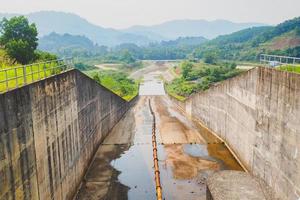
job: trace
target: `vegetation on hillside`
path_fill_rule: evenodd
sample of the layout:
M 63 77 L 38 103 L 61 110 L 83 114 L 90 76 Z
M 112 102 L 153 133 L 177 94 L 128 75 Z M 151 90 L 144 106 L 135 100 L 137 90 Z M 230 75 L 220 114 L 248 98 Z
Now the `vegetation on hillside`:
M 286 21 L 276 26 L 266 26 L 249 28 L 227 35 L 220 36 L 215 39 L 209 41 L 202 37 L 182 37 L 175 40 L 152 43 L 146 46 L 141 46 L 131 43 L 126 43 L 110 48 L 102 46 L 98 46 L 88 39 L 82 36 L 63 35 L 53 34 L 40 39 L 40 49 L 47 50 L 64 56 L 73 55 L 77 57 L 81 60 L 94 60 L 99 63 L 119 63 L 130 64 L 134 63 L 138 60 L 163 60 L 184 59 L 195 60 L 204 59 L 205 61 L 213 64 L 216 59 L 224 60 L 245 61 L 258 61 L 258 55 L 264 53 L 286 55 L 300 57 L 300 18 L 294 18 L 294 19 Z
M 166 88 L 168 93 L 178 99 L 183 100 L 194 92 L 203 91 L 209 88 L 211 84 L 233 77 L 237 75 L 243 71 L 236 68 L 236 63 L 222 63 L 214 64 L 200 63 L 196 63 L 185 61 L 179 65 L 181 77 L 175 79 L 171 82 L 166 84 Z
M 277 70 L 292 72 L 296 73 L 300 73 L 300 65 L 282 65 L 276 68 L 279 69 Z
M 138 93 L 138 82 L 128 78 L 129 77 L 125 74 L 120 72 L 110 71 L 103 71 L 91 74 L 92 78 L 100 84 L 105 87 L 112 91 L 123 98 L 128 101 L 134 98 Z
M 65 34 L 61 35 L 56 33 L 52 33 L 39 39 L 39 44 L 38 48 L 44 51 L 51 52 L 55 54 L 59 55 L 62 57 L 84 57 L 101 56 L 105 55 L 108 51 L 108 48 L 104 46 L 97 46 L 99 45 L 93 43 L 91 40 L 84 36 L 78 36 L 67 34 Z
M 103 46 L 99 46 L 93 43 L 88 39 L 82 36 L 73 36 L 68 34 L 62 35 L 53 33 L 49 35 L 44 37 L 39 40 L 39 49 L 49 51 L 53 53 L 56 53 L 61 56 L 69 56 L 71 55 L 77 57 L 81 60 L 91 59 L 97 61 L 99 65 L 99 63 L 119 63 L 130 64 L 134 63 L 138 60 L 161 60 L 180 59 L 184 59 L 188 57 L 199 45 L 207 41 L 204 37 L 192 37 L 178 38 L 177 40 L 167 41 L 163 41 L 159 43 L 153 43 L 147 46 L 139 46 L 135 44 L 131 43 L 124 43 L 120 45 L 110 48 Z
M 234 60 L 253 61 L 258 60 L 258 55 L 262 53 L 276 54 L 293 56 L 300 57 L 300 37 L 299 33 L 300 25 L 300 17 L 290 20 L 286 21 L 274 27 L 258 27 L 250 28 L 227 35 L 217 37 L 217 38 L 206 43 L 198 48 L 193 52 L 193 56 L 197 58 L 203 58 L 207 54 L 215 54 L 219 59 L 230 60 Z M 280 45 L 280 43 L 286 43 L 286 45 Z

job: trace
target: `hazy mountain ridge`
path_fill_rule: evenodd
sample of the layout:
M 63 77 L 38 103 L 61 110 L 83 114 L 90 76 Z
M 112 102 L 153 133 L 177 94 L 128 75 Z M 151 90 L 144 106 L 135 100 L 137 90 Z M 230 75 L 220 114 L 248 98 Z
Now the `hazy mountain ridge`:
M 229 21 L 221 20 L 211 21 L 211 22 L 204 20 L 176 20 L 167 22 L 153 26 L 135 26 L 124 30 L 120 30 L 109 28 L 104 28 L 100 26 L 92 24 L 85 19 L 75 14 L 55 11 L 42 11 L 26 14 L 30 22 L 35 22 L 38 28 L 39 37 L 42 37 L 51 33 L 55 32 L 59 34 L 63 34 L 67 33 L 73 35 L 80 35 L 85 36 L 94 42 L 99 44 L 99 45 L 114 46 L 124 43 L 134 43 L 138 45 L 146 45 L 150 43 L 170 40 L 174 40 L 180 37 L 195 37 L 202 36 L 206 38 L 213 38 L 219 35 L 222 35 L 253 26 L 259 26 L 262 24 L 256 23 L 234 23 Z M 0 18 L 16 16 L 21 14 L 0 14 Z
M 183 37 L 194 36 L 194 37 L 201 36 L 210 39 L 214 38 L 220 35 L 228 34 L 247 28 L 257 26 L 265 26 L 265 24 L 259 23 L 235 23 L 230 21 L 224 20 L 216 20 L 212 21 L 202 20 L 175 20 L 169 21 L 161 24 L 150 26 L 135 26 L 122 30 L 125 32 L 142 34 L 151 32 L 160 35 L 165 38 L 174 39 L 179 37 Z
M 60 12 L 52 11 L 39 11 L 41 12 L 36 12 L 25 15 L 29 20 L 30 22 L 34 22 L 37 26 L 40 37 L 47 35 L 53 32 L 55 32 L 59 34 L 63 34 L 67 33 L 73 35 L 83 35 L 91 39 L 94 43 L 98 43 L 100 45 L 113 46 L 118 44 L 131 42 L 135 43 L 139 45 L 145 45 L 152 41 L 145 36 L 127 33 L 126 33 L 113 29 L 109 28 L 105 28 L 90 23 L 86 20 L 77 15 L 69 13 Z M 19 15 L 21 14 L 0 14 L 0 18 L 6 17 L 10 17 Z

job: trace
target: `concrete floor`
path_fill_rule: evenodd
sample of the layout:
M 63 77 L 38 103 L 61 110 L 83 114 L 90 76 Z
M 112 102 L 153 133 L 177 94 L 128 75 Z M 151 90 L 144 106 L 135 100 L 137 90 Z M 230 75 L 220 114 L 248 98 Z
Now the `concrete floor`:
M 209 175 L 216 171 L 225 169 L 238 170 L 242 170 L 239 165 L 224 145 L 218 139 L 214 137 L 203 128 L 189 119 L 165 96 L 156 96 L 163 94 L 162 90 L 153 90 L 153 80 L 158 88 L 163 88 L 157 77 L 152 74 L 145 78 L 142 94 L 146 94 L 146 96 L 141 96 L 136 104 L 123 118 L 114 128 L 99 148 L 82 183 L 82 185 L 75 199 L 112 199 L 110 200 L 122 199 L 143 200 L 156 198 L 154 176 L 151 137 L 152 139 L 152 118 L 149 107 L 149 101 L 150 101 L 155 113 L 157 120 L 157 132 L 158 152 L 161 180 L 164 199 L 197 200 L 206 200 L 206 180 Z

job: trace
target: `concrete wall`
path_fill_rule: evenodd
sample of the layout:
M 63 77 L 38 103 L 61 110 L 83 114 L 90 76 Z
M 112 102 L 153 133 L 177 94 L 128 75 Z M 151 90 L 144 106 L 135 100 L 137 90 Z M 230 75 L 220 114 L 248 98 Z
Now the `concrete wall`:
M 222 82 L 206 91 L 195 94 L 185 102 L 185 109 L 188 114 L 197 119 L 226 141 L 226 142 L 237 155 L 249 171 L 253 174 L 263 179 L 275 192 L 280 199 L 297 200 L 300 198 L 300 75 L 291 73 L 284 72 L 268 68 L 255 68 L 236 77 Z
M 71 199 L 76 191 L 94 153 L 98 146 L 131 105 L 119 97 L 76 70 L 67 72 L 4 94 L 0 95 L 0 199 Z

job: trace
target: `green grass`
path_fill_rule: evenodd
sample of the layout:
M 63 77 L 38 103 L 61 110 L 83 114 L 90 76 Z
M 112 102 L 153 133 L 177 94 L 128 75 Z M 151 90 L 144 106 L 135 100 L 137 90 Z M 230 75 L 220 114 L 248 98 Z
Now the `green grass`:
M 120 72 L 112 71 L 100 71 L 96 72 L 93 72 L 95 73 L 89 72 L 89 76 L 93 78 L 94 80 L 100 84 L 113 92 L 124 99 L 128 101 L 129 101 L 135 97 L 138 93 L 139 85 L 139 81 L 135 81 L 131 79 L 128 78 L 126 74 Z
M 219 65 L 214 65 L 202 63 L 189 63 L 183 62 L 180 67 L 181 67 L 181 75 L 165 85 L 166 90 L 168 94 L 181 101 L 183 101 L 187 98 L 192 94 L 196 92 L 207 90 L 211 85 L 217 82 L 222 81 L 240 74 L 244 70 L 236 69 L 236 66 L 229 63 L 222 63 Z
M 184 102 L 187 98 L 187 97 L 182 96 L 176 93 L 176 91 L 171 88 L 167 86 L 166 87 L 166 92 L 171 96 L 180 101 Z
M 63 70 L 60 68 L 56 68 L 57 66 L 62 64 L 55 61 L 54 62 L 36 64 L 29 65 L 20 67 L 2 66 L 0 69 L 0 93 L 2 93 L 12 89 L 20 87 L 25 85 L 39 80 L 52 75 L 60 73 Z
M 283 65 L 276 68 L 283 71 L 293 72 L 296 73 L 300 73 L 300 65 Z

